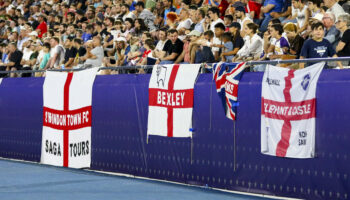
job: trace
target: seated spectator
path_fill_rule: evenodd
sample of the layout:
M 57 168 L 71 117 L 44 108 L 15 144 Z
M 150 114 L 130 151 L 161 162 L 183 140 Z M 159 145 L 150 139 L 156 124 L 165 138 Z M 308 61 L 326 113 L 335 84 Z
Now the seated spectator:
M 86 50 L 82 45 L 82 40 L 79 38 L 75 38 L 73 41 L 73 46 L 77 49 L 77 53 L 75 58 L 74 65 L 75 67 L 79 62 L 79 57 L 81 57 L 85 56 L 86 52 Z
M 39 65 L 39 69 L 42 70 L 44 69 L 48 62 L 50 58 L 50 50 L 51 48 L 49 43 L 44 43 L 42 48 L 43 52 L 43 56 L 39 58 L 38 57 Z M 43 73 L 36 73 L 35 76 L 38 77 L 42 76 Z
M 179 63 L 186 64 L 194 63 L 195 61 L 194 55 L 197 48 L 197 44 L 196 43 L 201 34 L 199 31 L 194 30 L 187 34 L 187 35 L 183 42 L 184 42 L 183 50 L 182 52 L 175 62 L 175 63 Z
M 205 13 L 203 9 L 198 9 L 199 10 L 195 11 L 195 14 L 194 15 L 195 21 L 191 20 L 195 23 L 194 30 L 200 31 L 198 32 L 203 33 L 204 33 L 203 25 L 205 18 L 204 20 L 205 16 Z
M 22 52 L 17 49 L 17 45 L 15 43 L 11 43 L 8 45 L 9 55 L 9 62 L 7 63 L 0 63 L 0 66 L 2 66 L 6 67 L 6 71 L 14 71 L 21 70 L 22 67 L 20 63 L 21 63 L 22 57 L 23 56 Z M 12 73 L 11 72 L 10 77 L 16 77 L 17 75 L 16 73 Z
M 60 68 L 61 64 L 63 64 L 64 59 L 65 51 L 64 47 L 58 42 L 60 42 L 59 38 L 55 37 L 51 38 L 50 41 L 51 48 L 50 55 L 50 59 L 45 69 L 47 69 Z
M 269 14 L 272 12 L 281 12 L 283 4 L 283 1 L 277 0 L 265 0 L 263 5 L 261 8 L 261 12 L 264 16 L 264 18 L 260 26 L 260 32 L 264 32 L 266 31 L 268 27 L 267 27 L 269 22 L 272 18 L 273 17 Z
M 311 18 L 314 18 L 320 21 L 322 21 L 323 15 L 323 14 L 321 11 L 320 5 L 321 7 L 321 1 L 319 0 L 308 0 L 308 8 L 311 14 L 310 15 Z
M 244 38 L 245 43 L 244 44 L 242 48 L 238 51 L 236 56 L 235 57 L 232 61 L 232 62 L 246 60 L 249 58 L 253 59 L 260 58 L 260 57 L 263 52 L 263 41 L 261 37 L 257 34 L 258 25 L 257 25 L 253 23 L 249 23 L 245 29 L 246 33 L 246 35 Z
M 156 30 L 154 23 L 155 18 L 156 18 L 154 14 L 147 9 L 143 9 L 145 8 L 144 2 L 140 1 L 138 1 L 135 5 L 135 10 L 139 18 L 143 20 L 144 24 L 147 24 L 147 26 L 151 32 Z
M 288 54 L 297 56 L 295 57 L 298 58 L 299 58 L 301 50 L 301 49 L 305 40 L 298 34 L 297 33 L 297 26 L 293 23 L 288 23 L 284 25 L 284 32 L 286 33 L 290 46 L 290 47 L 288 50 Z
M 82 39 L 84 43 L 92 39 L 93 33 L 93 29 L 94 29 L 92 25 L 90 23 L 88 26 L 87 24 L 86 30 L 87 31 L 83 33 L 82 38 Z
M 224 24 L 224 22 L 220 17 L 219 19 L 220 15 L 220 11 L 219 8 L 215 7 L 211 7 L 210 9 L 209 7 L 208 14 L 211 21 L 210 26 L 210 30 L 214 32 L 214 37 L 215 35 L 215 26 L 220 23 Z
M 225 31 L 229 31 L 229 26 L 232 24 L 233 20 L 233 16 L 231 15 L 225 15 L 224 18 L 224 24 L 226 28 L 225 27 Z
M 336 53 L 331 44 L 328 40 L 324 39 L 324 26 L 321 22 L 317 22 L 313 24 L 312 25 L 312 31 L 313 29 L 312 35 L 312 39 L 308 39 L 304 44 L 301 51 L 300 59 L 309 58 L 322 58 L 333 57 L 337 57 Z M 298 68 L 304 68 L 305 64 L 306 63 L 300 63 Z M 338 66 L 343 69 L 341 62 L 337 62 Z M 308 66 L 309 66 L 316 63 L 308 63 L 307 67 Z
M 223 23 L 219 23 L 215 25 L 215 36 L 211 45 L 212 49 L 212 51 L 214 55 L 216 61 L 220 61 L 221 59 L 221 54 L 224 47 L 224 44 L 221 38 L 223 34 L 225 31 L 225 27 Z
M 223 33 L 222 37 L 221 37 L 224 44 L 223 53 L 221 55 L 221 61 L 224 62 L 228 62 L 232 61 L 232 60 L 234 56 L 232 55 L 226 55 L 226 53 L 228 53 L 232 51 L 233 51 L 233 46 L 234 48 L 232 41 L 232 34 L 230 32 L 227 32 Z
M 287 54 L 289 48 L 289 44 L 287 39 L 284 37 L 282 37 L 283 29 L 282 25 L 280 24 L 273 24 L 271 28 L 271 37 L 275 39 L 275 43 L 273 45 L 274 47 L 273 54 L 268 57 L 271 59 L 276 59 L 284 57 L 282 56 L 286 54 Z
M 334 22 L 335 19 L 333 14 L 329 12 L 326 12 L 323 17 L 322 21 L 324 25 L 325 29 L 325 34 L 324 38 L 328 40 L 332 45 L 334 49 L 335 49 L 339 41 L 340 37 L 340 31 L 338 30 L 337 29 Z
M 338 19 L 338 15 L 339 16 L 343 14 L 346 14 L 343 8 L 339 5 L 338 0 L 324 0 L 324 5 L 328 8 L 327 12 L 331 12 L 335 17 L 335 21 L 339 20 Z
M 243 47 L 244 43 L 244 41 L 240 34 L 240 32 L 241 28 L 239 23 L 237 22 L 233 22 L 229 28 L 229 30 L 232 35 L 233 50 L 228 52 L 223 53 L 222 55 L 227 56 L 236 56 L 237 52 Z M 230 62 L 232 60 L 231 58 Z
M 148 31 L 148 29 L 147 24 L 146 26 L 144 22 L 141 18 L 137 18 L 134 23 L 134 34 L 132 34 L 136 37 L 140 37 L 143 35 L 141 34 Z
M 189 10 L 184 8 L 183 7 L 180 12 L 178 25 L 176 29 L 179 31 L 179 35 L 184 35 L 181 33 L 184 33 L 186 29 L 190 29 L 191 26 L 193 22 L 192 21 L 189 17 Z
M 303 33 L 307 28 L 310 15 L 309 12 L 308 8 L 307 3 L 308 0 L 293 0 L 295 5 L 297 9 L 296 15 L 297 15 L 296 19 L 297 19 L 298 32 L 296 33 L 300 34 L 304 34 Z
M 348 14 L 343 14 L 338 17 L 338 20 L 336 24 L 337 29 L 340 31 L 342 36 L 336 48 L 337 55 L 340 57 L 349 57 L 350 55 L 350 15 Z M 350 66 L 350 61 L 345 61 L 345 64 L 349 66 Z
M 183 43 L 182 41 L 178 39 L 178 33 L 176 29 L 170 29 L 168 32 L 168 36 L 169 40 L 165 43 L 162 53 L 162 54 L 157 60 L 156 64 L 173 64 L 174 62 L 181 53 L 182 53 L 183 49 Z
M 145 50 L 143 54 L 139 60 L 138 60 L 136 65 L 140 66 L 143 65 L 147 65 L 147 59 L 149 58 L 153 58 L 154 60 L 153 52 L 155 48 L 154 43 L 155 42 L 151 39 L 146 39 L 145 44 L 144 43 Z M 142 70 L 140 71 L 138 72 L 145 72 Z
M 244 38 L 245 35 L 244 30 L 246 29 L 244 29 L 246 25 L 246 24 L 251 23 L 252 23 L 252 21 L 248 15 L 246 15 L 245 10 L 245 8 L 243 7 L 237 7 L 235 11 L 235 16 L 238 23 L 240 23 L 241 29 L 241 34 Z
M 167 33 L 166 29 L 160 29 L 158 32 L 158 37 L 159 39 L 156 45 L 154 52 L 156 58 L 158 58 L 160 54 L 161 50 L 162 51 L 167 40 Z
M 66 41 L 65 42 L 65 53 L 64 64 L 64 68 L 68 69 L 73 67 L 74 63 L 74 59 L 75 59 L 78 52 L 78 50 L 74 47 L 73 42 L 73 37 L 68 37 Z
M 85 56 L 80 58 L 82 61 L 86 61 L 84 63 L 84 65 L 94 67 L 101 67 L 104 56 L 103 47 L 102 49 L 101 41 L 101 37 L 97 36 L 95 36 L 92 41 L 87 44 L 87 52 Z
M 164 26 L 168 29 L 172 29 L 176 28 L 176 23 L 179 18 L 178 17 L 176 13 L 174 12 L 168 12 L 167 15 L 166 22 L 166 26 Z

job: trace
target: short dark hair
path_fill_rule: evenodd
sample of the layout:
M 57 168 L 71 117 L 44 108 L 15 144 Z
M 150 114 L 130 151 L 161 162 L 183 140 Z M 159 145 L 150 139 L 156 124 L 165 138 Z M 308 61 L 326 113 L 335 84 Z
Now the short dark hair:
M 210 37 L 210 38 L 214 37 L 214 35 L 213 31 L 209 30 L 205 32 L 204 31 L 204 35 L 206 35 Z
M 60 41 L 58 37 L 57 37 L 53 37 L 50 39 L 54 39 L 58 44 Z
M 134 25 L 134 20 L 131 18 L 127 18 L 123 21 L 126 22 L 127 21 L 133 25 Z
M 233 19 L 233 16 L 231 15 L 225 15 L 224 18 L 226 18 L 230 20 L 232 23 Z
M 82 39 L 78 38 L 76 38 L 72 41 L 79 44 L 80 45 L 82 45 Z
M 317 21 L 317 22 L 311 24 L 311 25 L 312 30 L 319 29 L 317 28 L 322 27 L 323 30 L 324 28 L 324 26 L 322 22 Z
M 224 34 L 223 32 L 222 38 L 224 38 L 228 40 L 232 40 L 232 36 L 231 32 L 225 32 Z
M 166 35 L 167 33 L 167 29 L 165 28 L 160 28 L 159 31 L 165 32 Z
M 273 24 L 272 27 L 274 30 L 278 31 L 279 35 L 283 35 L 282 34 L 284 30 L 283 31 L 283 26 L 280 24 Z
M 198 6 L 194 4 L 193 4 L 189 6 L 189 9 L 193 10 L 197 10 L 198 8 Z
M 220 11 L 218 7 L 211 7 L 210 9 L 209 7 L 208 13 L 210 11 L 214 13 L 215 14 L 217 14 L 217 16 L 220 16 Z
M 137 6 L 142 6 L 140 7 L 145 8 L 144 2 L 140 1 L 139 1 L 134 5 Z
M 203 17 L 201 18 L 205 18 L 206 14 L 204 10 L 203 9 L 199 9 L 199 14 Z
M 51 47 L 50 44 L 46 42 L 46 43 L 43 44 L 43 47 L 48 48 L 50 51 Z
M 169 34 L 177 33 L 179 32 L 175 29 L 171 29 L 166 32 Z
M 269 21 L 273 24 L 281 24 L 281 21 L 279 19 L 275 18 L 273 19 L 272 19 Z
M 129 11 L 130 7 L 128 4 L 124 3 L 123 5 L 122 3 L 122 8 L 123 6 L 126 7 Z
M 216 28 L 218 28 L 222 30 L 225 30 L 225 25 L 222 23 L 218 23 L 214 26 L 216 30 Z

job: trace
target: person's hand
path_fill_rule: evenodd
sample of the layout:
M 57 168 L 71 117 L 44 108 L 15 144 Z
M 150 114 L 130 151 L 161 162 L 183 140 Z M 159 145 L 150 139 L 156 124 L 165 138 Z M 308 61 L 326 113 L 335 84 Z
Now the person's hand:
M 268 31 L 265 31 L 264 36 L 263 34 L 263 39 L 266 40 L 268 40 L 270 37 L 270 33 L 269 35 Z
M 276 12 L 272 12 L 270 13 L 271 17 L 275 18 L 279 18 L 280 16 L 280 14 Z

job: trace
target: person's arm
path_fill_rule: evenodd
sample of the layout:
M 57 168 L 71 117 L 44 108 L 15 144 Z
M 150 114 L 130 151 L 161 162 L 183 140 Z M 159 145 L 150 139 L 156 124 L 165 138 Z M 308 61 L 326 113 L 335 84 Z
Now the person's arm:
M 160 59 L 163 60 L 170 60 L 170 61 L 175 59 L 178 55 L 178 53 L 173 53 L 169 55 L 162 58 Z
M 299 63 L 299 69 L 303 69 L 305 65 L 305 63 Z M 305 59 L 305 57 L 301 56 L 300 55 L 300 59 Z
M 68 59 L 68 61 L 63 65 L 67 68 L 70 68 L 74 61 L 74 58 L 72 57 Z
M 190 58 L 190 62 L 191 64 L 195 63 L 195 60 L 196 52 L 199 46 L 198 45 L 194 45 L 191 50 Z
M 339 69 L 343 69 L 343 65 L 342 65 L 341 61 L 337 61 L 337 65 L 341 68 Z M 337 58 L 338 57 L 335 53 L 333 56 L 333 58 Z
M 339 41 L 339 42 L 336 48 L 336 49 L 337 54 L 338 52 L 343 50 L 346 44 L 347 43 L 342 42 L 344 41 Z
M 184 60 L 185 51 L 182 51 L 182 52 L 177 58 L 174 63 L 177 64 L 178 64 Z
M 50 58 L 49 64 L 51 64 L 47 67 L 52 68 L 54 67 L 54 63 L 56 62 L 58 55 L 58 53 L 55 53 L 51 59 Z
M 269 4 L 265 6 L 262 6 L 261 9 L 262 14 L 263 13 L 267 13 L 275 7 L 275 5 L 273 4 Z

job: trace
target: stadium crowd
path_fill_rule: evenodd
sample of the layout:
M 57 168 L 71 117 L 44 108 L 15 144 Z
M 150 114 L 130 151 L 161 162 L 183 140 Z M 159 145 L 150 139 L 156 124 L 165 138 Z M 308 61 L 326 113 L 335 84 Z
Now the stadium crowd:
M 230 62 L 257 60 L 340 57 L 350 56 L 350 18 L 349 14 L 350 1 L 334 0 L 176 0 L 52 0 L 45 1 L 34 0 L 0 0 L 0 35 L 1 55 L 0 70 L 5 71 L 47 69 L 78 68 L 83 66 L 96 67 L 130 66 L 181 63 L 212 63 L 221 61 Z M 253 71 L 264 71 L 264 66 L 254 66 Z M 20 76 L 41 76 L 42 74 L 23 73 Z M 349 62 L 338 62 L 336 64 L 341 68 Z M 301 64 L 287 67 L 303 68 L 305 64 Z M 17 72 L 9 75 L 1 74 L 1 76 L 19 76 Z M 110 74 L 110 70 L 103 70 L 102 74 Z M 141 69 L 136 73 L 146 73 Z

